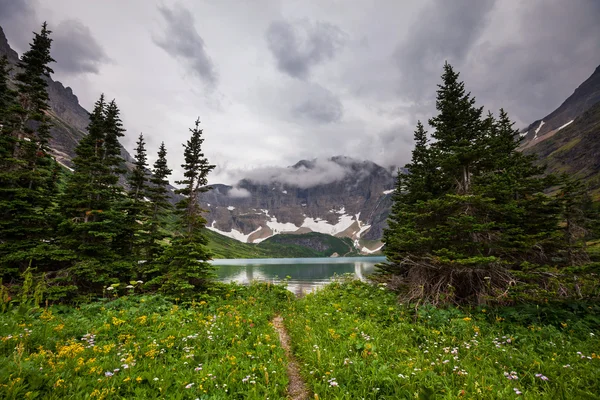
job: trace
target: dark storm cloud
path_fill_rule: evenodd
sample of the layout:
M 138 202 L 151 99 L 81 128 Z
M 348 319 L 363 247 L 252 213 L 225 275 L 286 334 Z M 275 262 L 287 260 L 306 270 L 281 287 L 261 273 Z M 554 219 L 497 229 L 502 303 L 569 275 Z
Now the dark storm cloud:
M 486 107 L 505 107 L 514 118 L 520 122 L 520 127 L 524 127 L 535 120 L 544 117 L 560 105 L 594 70 L 600 61 L 600 3 L 596 0 L 576 0 L 566 3 L 560 0 L 546 1 L 539 0 L 523 3 L 527 6 L 518 20 L 518 40 L 494 44 L 485 42 L 473 49 L 473 71 L 465 71 L 477 89 L 479 98 Z
M 211 86 L 217 84 L 217 75 L 213 63 L 206 50 L 204 41 L 194 26 L 194 18 L 190 11 L 177 3 L 172 9 L 160 6 L 158 10 L 166 22 L 166 29 L 162 38 L 153 36 L 153 40 L 155 44 L 164 50 L 170 55 L 180 60 L 196 75 Z
M 57 25 L 53 30 L 52 56 L 57 62 L 55 69 L 71 74 L 90 73 L 99 74 L 99 67 L 103 64 L 110 61 L 104 50 L 92 35 L 89 28 L 77 20 L 66 20 Z
M 412 100 L 418 101 L 424 97 L 430 97 L 435 87 L 436 80 L 432 81 L 432 77 L 440 76 L 444 61 L 448 60 L 452 65 L 461 64 L 487 24 L 487 17 L 493 6 L 495 0 L 456 0 L 452 1 L 436 1 L 429 4 L 416 18 L 407 35 L 396 50 L 394 57 L 401 74 L 400 94 Z
M 35 9 L 35 0 L 0 0 L 0 24 L 9 38 L 11 46 L 18 49 L 21 52 L 28 49 L 28 45 L 33 35 L 31 30 L 39 31 L 38 23 L 36 18 Z
M 333 58 L 336 53 L 344 44 L 346 35 L 335 25 L 319 21 L 314 23 L 305 20 L 297 23 L 291 23 L 287 21 L 273 21 L 267 30 L 266 37 L 269 49 L 277 61 L 277 66 L 280 71 L 292 77 L 303 79 L 308 77 L 313 66 Z
M 314 123 L 321 124 L 325 124 L 339 121 L 342 118 L 344 110 L 340 99 L 328 90 L 318 85 L 311 85 L 303 101 L 292 109 L 292 115 L 301 119 L 307 120 Z

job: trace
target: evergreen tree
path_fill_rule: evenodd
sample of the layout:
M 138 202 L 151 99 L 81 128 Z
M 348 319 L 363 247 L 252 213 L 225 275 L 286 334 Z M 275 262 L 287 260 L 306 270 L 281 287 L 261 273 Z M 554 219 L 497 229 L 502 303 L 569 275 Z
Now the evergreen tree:
M 46 22 L 44 22 L 40 34 L 34 32 L 34 41 L 30 45 L 30 50 L 24 53 L 18 64 L 20 71 L 16 76 L 20 107 L 19 114 L 19 124 L 17 133 L 19 140 L 37 133 L 36 141 L 40 148 L 46 148 L 50 135 L 48 121 L 44 113 L 48 108 L 47 80 L 54 71 L 48 65 L 55 61 L 50 54 L 52 40 L 49 36 L 51 32 L 47 28 Z M 36 132 L 27 124 L 31 121 L 36 121 L 41 125 Z
M 561 210 L 562 230 L 562 237 L 564 257 L 567 264 L 571 266 L 583 264 L 590 261 L 588 254 L 585 250 L 586 242 L 592 235 L 594 227 L 598 220 L 598 216 L 593 207 L 593 201 L 584 183 L 565 174 L 560 176 L 560 187 L 557 195 Z
M 126 214 L 127 225 L 125 228 L 125 235 L 120 238 L 122 247 L 124 248 L 138 260 L 147 259 L 142 244 L 147 242 L 147 232 L 149 221 L 149 205 L 146 199 L 149 190 L 147 173 L 148 165 L 144 139 L 143 134 L 140 133 L 135 150 L 134 161 L 134 167 L 127 180 L 129 186 L 128 197 L 126 202 L 124 211 Z
M 0 162 L 2 169 L 0 176 L 0 260 L 4 273 L 13 279 L 21 274 L 28 266 L 45 268 L 55 254 L 55 249 L 51 246 L 53 235 L 55 182 L 52 181 L 56 168 L 56 164 L 47 147 L 50 134 L 50 123 L 47 115 L 48 105 L 47 80 L 53 70 L 47 65 L 54 61 L 50 55 L 51 40 L 49 36 L 50 32 L 44 22 L 40 35 L 36 33 L 28 51 L 24 53 L 19 63 L 20 72 L 16 75 L 17 95 L 15 100 L 14 92 L 8 89 L 7 82 L 8 74 L 6 61 L 2 62 L 0 77 L 0 92 L 2 135 L 0 154 Z
M 470 94 L 465 92 L 464 83 L 458 80 L 459 76 L 447 62 L 444 66 L 443 84 L 438 86 L 436 105 L 439 114 L 428 121 L 435 130 L 431 137 L 436 140 L 432 147 L 438 153 L 437 157 L 440 167 L 443 172 L 441 179 L 449 187 L 454 187 L 456 193 L 462 194 L 470 193 L 471 177 L 477 172 L 478 164 L 484 148 L 483 138 L 485 130 L 485 125 L 481 120 L 483 108 L 475 108 L 475 100 Z
M 125 197 L 122 189 L 118 184 L 122 162 L 118 138 L 123 135 L 118 109 L 114 100 L 107 105 L 103 95 L 95 104 L 88 127 L 88 134 L 81 140 L 76 148 L 76 156 L 73 160 L 74 168 L 73 174 L 69 178 L 60 205 L 65 219 L 61 226 L 62 240 L 63 245 L 77 256 L 77 261 L 72 270 L 72 284 L 79 287 L 80 292 L 101 292 L 103 286 L 112 279 L 130 279 L 130 259 L 122 259 L 126 253 L 119 238 L 126 232 L 126 217 L 120 204 Z
M 171 174 L 172 170 L 168 168 L 168 164 L 166 158 L 167 152 L 163 141 L 159 148 L 158 157 L 153 166 L 152 175 L 150 179 L 151 186 L 148 189 L 148 196 L 151 209 L 150 213 L 148 241 L 146 247 L 146 252 L 148 259 L 148 263 L 152 263 L 160 254 L 161 248 L 160 242 L 167 236 L 163 230 L 164 226 L 164 218 L 172 209 L 168 194 L 169 190 L 168 187 L 169 183 L 168 178 Z
M 518 153 L 517 131 L 503 109 L 497 122 L 491 114 L 482 118 L 482 108 L 475 106 L 475 100 L 466 92 L 458 74 L 446 62 L 436 101 L 437 115 L 428 121 L 435 129 L 432 143 L 428 145 L 423 127 L 419 124 L 415 133 L 415 148 L 408 175 L 399 177 L 387 229 L 384 234 L 385 252 L 389 262 L 381 267 L 383 271 L 396 275 L 408 298 L 436 302 L 444 300 L 459 301 L 484 301 L 487 295 L 506 288 L 511 280 L 509 269 L 519 267 L 523 262 L 540 263 L 555 260 L 559 249 L 557 238 L 559 214 L 556 201 L 542 193 L 552 182 L 552 178 L 540 178 L 542 169 L 533 165 L 534 158 Z
M 10 124 L 9 117 L 11 117 L 11 112 L 16 103 L 16 99 L 17 93 L 8 86 L 11 68 L 6 56 L 2 56 L 0 59 L 0 127 L 0 133 L 10 132 Z
M 206 190 L 207 175 L 216 166 L 210 165 L 202 151 L 202 131 L 199 127 L 200 122 L 197 118 L 194 129 L 190 129 L 192 136 L 184 146 L 184 155 L 185 163 L 181 165 L 184 170 L 184 180 L 175 182 L 183 187 L 175 191 L 185 197 L 176 204 L 179 212 L 178 231 L 161 258 L 166 267 L 164 274 L 161 278 L 161 290 L 172 295 L 183 297 L 193 296 L 200 289 L 204 289 L 212 275 L 212 266 L 207 262 L 210 258 L 210 254 L 206 246 L 208 239 L 201 233 L 206 221 L 201 214 L 202 210 L 199 205 L 199 195 Z
M 414 135 L 415 148 L 412 153 L 411 163 L 406 164 L 404 168 L 408 170 L 409 174 L 403 174 L 399 169 L 396 181 L 396 187 L 392 198 L 393 202 L 392 208 L 388 218 L 388 226 L 384 231 L 384 241 L 386 245 L 386 253 L 391 261 L 400 262 L 395 256 L 401 256 L 416 243 L 410 237 L 409 233 L 416 228 L 409 223 L 413 220 L 414 205 L 418 202 L 430 199 L 437 192 L 435 175 L 437 171 L 434 165 L 432 150 L 428 145 L 427 133 L 419 120 Z

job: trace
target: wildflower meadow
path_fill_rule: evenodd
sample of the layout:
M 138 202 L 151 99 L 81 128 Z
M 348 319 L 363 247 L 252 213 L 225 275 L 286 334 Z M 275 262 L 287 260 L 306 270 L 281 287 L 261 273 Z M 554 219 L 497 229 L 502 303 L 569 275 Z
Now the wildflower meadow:
M 184 305 L 161 297 L 128 293 L 118 297 L 116 289 L 110 290 L 104 300 L 80 306 L 17 307 L 0 314 L 0 399 L 288 399 L 287 357 L 272 322 L 275 316 L 281 315 L 291 340 L 291 347 L 309 398 L 320 399 L 588 399 L 597 398 L 600 388 L 599 306 L 585 303 L 565 308 L 552 305 L 494 308 L 410 308 L 398 303 L 397 297 L 382 284 L 377 285 L 351 280 L 341 280 L 298 300 L 281 285 L 257 283 L 248 286 L 218 285 L 200 300 Z

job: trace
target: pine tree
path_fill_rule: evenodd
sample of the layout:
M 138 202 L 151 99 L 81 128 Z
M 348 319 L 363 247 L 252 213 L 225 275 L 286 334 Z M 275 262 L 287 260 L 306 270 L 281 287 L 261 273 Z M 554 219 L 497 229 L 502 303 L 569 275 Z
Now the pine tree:
M 216 166 L 210 165 L 202 151 L 202 131 L 199 127 L 200 122 L 197 118 L 194 129 L 190 129 L 192 136 L 184 146 L 184 155 L 185 163 L 181 165 L 184 170 L 184 180 L 175 182 L 183 187 L 175 191 L 185 197 L 176 204 L 179 211 L 178 231 L 161 258 L 166 267 L 164 274 L 161 278 L 161 291 L 180 297 L 190 297 L 199 290 L 204 289 L 212 275 L 212 266 L 207 262 L 210 258 L 210 254 L 206 246 L 208 239 L 201 233 L 206 221 L 201 214 L 202 210 L 199 205 L 199 195 L 207 189 L 207 175 Z
M 437 141 L 432 146 L 434 151 L 438 152 L 439 166 L 444 173 L 441 177 L 444 183 L 450 187 L 454 187 L 459 194 L 470 193 L 471 179 L 477 170 L 484 144 L 482 140 L 485 130 L 485 125 L 481 120 L 483 108 L 475 108 L 475 100 L 470 94 L 465 92 L 464 83 L 458 80 L 459 76 L 448 63 L 444 64 L 443 84 L 438 86 L 436 105 L 439 114 L 428 121 L 435 130 L 431 137 Z
M 6 56 L 2 56 L 0 59 L 0 126 L 0 133 L 10 132 L 10 122 L 9 117 L 12 117 L 11 112 L 16 103 L 16 99 L 17 93 L 8 86 L 11 68 Z
M 24 53 L 19 63 L 19 71 L 16 76 L 17 98 L 7 85 L 7 62 L 2 62 L 0 85 L 2 109 L 0 113 L 2 120 L 2 139 L 0 152 L 2 171 L 0 175 L 0 206 L 0 259 L 4 272 L 15 278 L 29 266 L 45 268 L 54 255 L 54 250 L 50 244 L 53 238 L 54 202 L 55 185 L 52 181 L 57 164 L 48 152 L 48 142 L 50 135 L 50 124 L 47 114 L 48 107 L 47 79 L 53 71 L 48 64 L 54 61 L 50 55 L 51 39 L 49 30 L 44 22 L 40 35 L 36 33 L 28 51 Z
M 580 265 L 590 261 L 588 254 L 585 250 L 586 244 L 586 240 L 590 239 L 591 234 L 598 220 L 598 216 L 593 207 L 593 201 L 585 184 L 581 181 L 573 178 L 566 174 L 560 175 L 560 187 L 557 197 L 560 205 L 562 225 L 562 239 L 564 256 L 566 264 L 570 266 Z
M 88 127 L 88 134 L 81 140 L 76 148 L 76 156 L 73 160 L 74 170 L 67 183 L 60 205 L 65 219 L 61 226 L 61 239 L 64 246 L 76 255 L 77 260 L 72 269 L 72 283 L 78 286 L 80 292 L 101 292 L 103 286 L 112 279 L 129 279 L 131 271 L 130 259 L 122 258 L 126 253 L 119 238 L 126 233 L 126 217 L 120 204 L 125 198 L 123 190 L 118 184 L 122 162 L 118 138 L 123 135 L 118 109 L 114 100 L 107 105 L 103 95 L 95 104 Z
M 543 169 L 533 165 L 534 158 L 518 153 L 518 133 L 505 112 L 501 109 L 499 121 L 490 114 L 484 119 L 481 110 L 458 79 L 459 75 L 446 62 L 436 101 L 437 115 L 428 121 L 435 130 L 432 143 L 428 145 L 423 127 L 419 124 L 415 133 L 415 145 L 412 162 L 408 164 L 409 174 L 398 178 L 396 193 L 384 237 L 384 251 L 389 261 L 381 269 L 396 276 L 408 300 L 430 301 L 435 303 L 441 301 L 484 301 L 486 296 L 505 289 L 511 280 L 510 269 L 518 268 L 523 262 L 532 263 L 551 262 L 560 253 L 557 238 L 559 214 L 556 201 L 542 192 L 554 181 L 552 177 L 539 177 Z
M 168 164 L 166 158 L 167 152 L 163 141 L 159 148 L 158 157 L 153 166 L 152 175 L 150 179 L 151 184 L 148 190 L 148 197 L 151 210 L 150 215 L 148 241 L 146 247 L 146 252 L 148 259 L 148 263 L 152 263 L 160 254 L 161 250 L 160 242 L 167 236 L 163 231 L 164 225 L 164 218 L 168 212 L 172 209 L 168 194 L 169 190 L 168 187 L 169 183 L 168 178 L 171 174 L 172 170 L 168 168 Z
M 48 118 L 44 113 L 48 108 L 47 80 L 54 71 L 48 65 L 55 61 L 50 54 L 52 39 L 48 36 L 52 33 L 47 28 L 47 22 L 43 22 L 41 33 L 34 33 L 33 43 L 30 44 L 30 50 L 24 53 L 18 64 L 20 71 L 16 76 L 20 107 L 19 114 L 19 125 L 16 134 L 19 139 L 29 138 L 37 144 L 39 149 L 45 150 L 50 136 Z M 40 125 L 36 132 L 30 126 L 29 121 L 37 121 Z
M 145 249 L 143 249 L 143 243 L 147 243 L 147 228 L 148 230 L 150 208 L 147 199 L 149 189 L 148 182 L 148 169 L 146 149 L 143 134 L 140 133 L 135 150 L 134 161 L 134 167 L 127 180 L 129 186 L 128 197 L 125 203 L 124 210 L 126 214 L 126 226 L 124 230 L 124 234 L 119 239 L 121 242 L 121 246 L 131 254 L 139 261 L 146 259 Z
M 419 120 L 414 135 L 415 148 L 412 153 L 411 163 L 406 164 L 404 168 L 408 170 L 409 174 L 403 174 L 399 170 L 396 180 L 396 187 L 392 198 L 393 204 L 388 220 L 388 226 L 384 231 L 385 252 L 389 259 L 395 261 L 389 265 L 392 266 L 402 260 L 394 257 L 400 256 L 410 250 L 417 243 L 410 239 L 414 228 L 412 224 L 414 207 L 417 202 L 430 199 L 436 193 L 435 178 L 437 171 L 434 165 L 432 150 L 428 145 L 427 133 Z

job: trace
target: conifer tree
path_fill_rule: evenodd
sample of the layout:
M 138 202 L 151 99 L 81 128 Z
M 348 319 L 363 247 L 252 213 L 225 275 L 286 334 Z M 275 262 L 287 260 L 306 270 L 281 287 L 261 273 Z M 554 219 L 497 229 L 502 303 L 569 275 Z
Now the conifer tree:
M 0 133 L 6 132 L 10 132 L 10 124 L 9 117 L 11 117 L 11 113 L 16 102 L 16 91 L 12 90 L 8 85 L 11 68 L 6 56 L 2 56 L 0 59 L 0 124 L 3 128 L 0 128 Z
M 142 260 L 146 258 L 142 243 L 147 242 L 147 232 L 149 221 L 149 205 L 146 200 L 149 188 L 147 172 L 148 168 L 144 137 L 140 132 L 135 150 L 134 161 L 134 167 L 127 180 L 129 186 L 128 197 L 125 204 L 124 211 L 126 214 L 126 225 L 123 236 L 119 238 L 121 242 L 120 246 L 124 248 L 138 260 Z
M 47 80 L 54 71 L 48 65 L 55 61 L 50 54 L 52 40 L 49 36 L 51 32 L 47 28 L 47 22 L 43 22 L 41 33 L 34 33 L 34 38 L 29 51 L 25 52 L 18 64 L 20 71 L 16 76 L 20 107 L 19 114 L 19 125 L 16 133 L 19 139 L 26 137 L 31 138 L 35 134 L 35 140 L 40 148 L 45 150 L 50 136 L 48 120 L 44 113 L 48 108 Z M 36 132 L 28 125 L 28 121 L 36 121 L 41 125 Z
M 202 151 L 202 131 L 199 127 L 200 122 L 197 118 L 194 129 L 190 129 L 192 135 L 184 146 L 184 158 L 185 162 L 182 166 L 184 173 L 184 180 L 175 182 L 183 187 L 175 191 L 185 197 L 176 204 L 179 212 L 178 231 L 161 258 L 165 266 L 164 274 L 161 278 L 161 291 L 177 296 L 184 297 L 192 296 L 199 290 L 205 288 L 212 275 L 212 266 L 207 262 L 210 258 L 210 254 L 206 246 L 208 239 L 201 233 L 206 221 L 201 214 L 202 210 L 199 205 L 199 195 L 207 190 L 207 174 L 216 167 L 210 164 Z
M 160 254 L 161 247 L 160 243 L 167 235 L 162 231 L 164 227 L 164 217 L 172 208 L 168 194 L 169 190 L 168 187 L 169 183 L 168 178 L 171 174 L 172 170 L 168 168 L 168 164 L 166 158 L 167 152 L 163 141 L 159 148 L 158 157 L 153 166 L 152 175 L 150 179 L 151 184 L 148 189 L 148 193 L 149 203 L 151 208 L 150 213 L 148 241 L 146 247 L 146 252 L 149 263 L 153 262 Z
M 475 101 L 465 89 L 456 72 L 446 63 L 437 95 L 436 107 L 439 113 L 428 121 L 434 129 L 432 144 L 427 143 L 423 127 L 419 124 L 415 133 L 415 148 L 407 176 L 399 176 L 393 205 L 384 236 L 385 248 L 388 263 L 382 266 L 382 271 L 394 274 L 408 300 L 431 301 L 484 301 L 486 296 L 505 289 L 511 280 L 510 269 L 518 268 L 523 262 L 540 263 L 555 260 L 559 249 L 557 238 L 559 211 L 554 200 L 543 193 L 552 181 L 552 177 L 544 178 L 539 176 L 543 169 L 533 165 L 534 158 L 518 153 L 517 133 L 507 115 L 502 109 L 498 121 L 490 113 L 486 118 L 482 118 L 482 108 L 475 106 Z
M 393 202 L 392 208 L 388 218 L 388 226 L 384 231 L 384 240 L 386 244 L 386 253 L 390 259 L 399 263 L 400 259 L 394 259 L 395 255 L 400 255 L 407 251 L 414 243 L 408 235 L 400 234 L 401 231 L 407 233 L 415 228 L 411 224 L 414 206 L 417 202 L 430 199 L 436 191 L 435 184 L 435 175 L 437 171 L 434 165 L 432 150 L 428 145 L 427 133 L 419 120 L 414 135 L 415 148 L 412 153 L 411 163 L 406 164 L 404 168 L 408 170 L 409 174 L 403 174 L 399 170 L 396 180 L 396 188 L 392 198 Z
M 103 94 L 95 104 L 88 127 L 88 134 L 81 140 L 76 148 L 76 156 L 73 160 L 74 172 L 69 178 L 60 205 L 65 219 L 61 226 L 63 245 L 78 257 L 73 270 L 74 284 L 80 287 L 80 291 L 100 292 L 103 285 L 112 278 L 128 279 L 130 272 L 130 260 L 124 260 L 118 256 L 125 253 L 118 238 L 124 234 L 126 226 L 124 213 L 119 204 L 124 200 L 123 190 L 118 184 L 122 162 L 118 138 L 123 135 L 118 109 L 114 100 L 106 105 Z
M 2 135 L 0 154 L 2 170 L 0 174 L 0 232 L 0 260 L 4 271 L 13 277 L 17 276 L 29 266 L 38 267 L 48 263 L 54 252 L 50 245 L 53 234 L 52 222 L 54 221 L 53 200 L 55 186 L 52 180 L 57 166 L 47 149 L 50 132 L 49 117 L 45 114 L 48 109 L 47 79 L 53 71 L 48 64 L 54 61 L 50 55 L 51 40 L 49 31 L 44 23 L 40 34 L 36 33 L 28 51 L 24 53 L 19 63 L 19 72 L 16 76 L 17 96 L 7 87 L 7 62 L 2 62 L 0 76 Z
M 582 181 L 573 178 L 566 174 L 560 175 L 560 189 L 557 197 L 560 205 L 562 225 L 562 237 L 564 257 L 567 265 L 572 266 L 584 264 L 590 260 L 588 255 L 585 250 L 586 244 L 586 240 L 590 238 L 592 232 L 598 220 L 598 216 L 593 207 L 593 203 L 586 186 Z
M 437 91 L 436 108 L 439 114 L 428 121 L 435 130 L 431 137 L 436 140 L 432 147 L 438 154 L 439 166 L 443 172 L 442 178 L 447 186 L 456 188 L 456 192 L 461 194 L 470 193 L 471 179 L 478 167 L 478 162 L 481 156 L 484 146 L 482 141 L 485 127 L 481 120 L 483 108 L 475 108 L 475 100 L 470 94 L 465 92 L 464 83 L 459 80 L 459 73 L 455 72 L 449 64 L 445 63 L 442 78 L 443 82 Z

